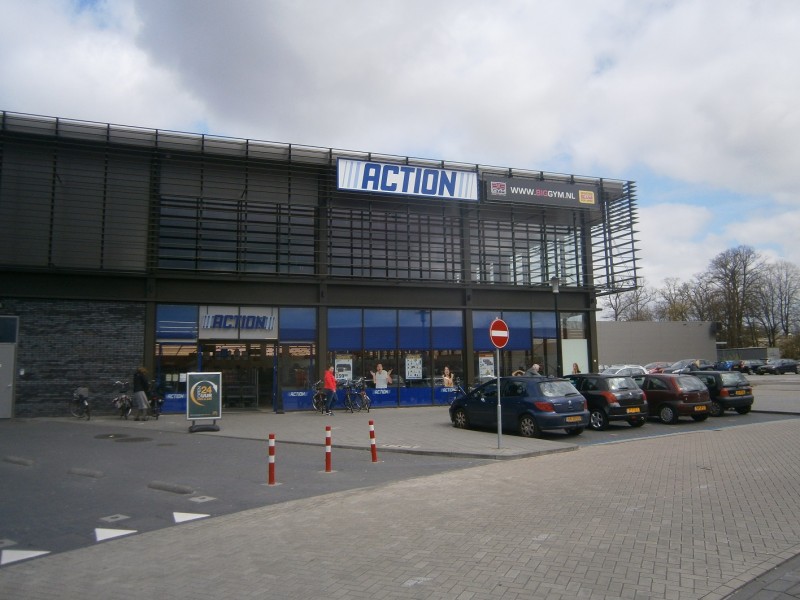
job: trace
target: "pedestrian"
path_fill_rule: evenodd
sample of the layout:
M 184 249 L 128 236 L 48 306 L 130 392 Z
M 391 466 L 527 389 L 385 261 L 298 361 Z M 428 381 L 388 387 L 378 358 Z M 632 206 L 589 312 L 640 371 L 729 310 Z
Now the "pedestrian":
M 149 406 L 148 394 L 150 390 L 150 384 L 145 367 L 140 366 L 136 371 L 133 377 L 133 407 L 137 410 L 136 414 L 135 421 L 148 421 L 148 416 Z
M 371 373 L 375 387 L 379 389 L 382 388 L 386 388 L 392 384 L 391 374 L 392 368 L 385 372 L 381 363 L 376 364 L 376 371 L 371 371 Z
M 573 363 L 572 369 L 572 373 L 575 374 L 580 374 L 581 372 L 579 367 L 577 363 Z
M 540 372 L 540 365 L 536 363 L 535 363 L 524 373 L 528 376 L 541 376 Z
M 337 383 L 334 374 L 334 366 L 330 365 L 326 371 L 324 377 L 324 389 L 326 397 L 325 402 L 324 414 L 331 416 L 333 415 L 331 408 L 336 397 Z

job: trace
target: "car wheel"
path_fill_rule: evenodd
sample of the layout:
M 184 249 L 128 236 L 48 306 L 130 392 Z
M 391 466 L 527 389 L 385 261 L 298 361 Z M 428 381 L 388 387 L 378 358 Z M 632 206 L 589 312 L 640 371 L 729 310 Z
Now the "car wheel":
M 711 416 L 720 417 L 724 415 L 724 410 L 721 404 L 715 400 L 711 402 L 710 412 Z
M 751 407 L 749 406 L 743 406 L 745 407 L 740 407 L 736 408 L 736 412 L 741 415 L 747 414 L 751 411 Z
M 629 420 L 629 422 L 630 426 L 636 428 L 641 427 L 645 424 L 646 420 L 643 416 L 638 418 L 634 418 Z
M 659 412 L 659 417 L 662 423 L 669 424 L 673 424 L 677 423 L 678 419 L 678 415 L 671 405 L 666 404 L 662 406 Z
M 459 408 L 455 410 L 453 417 L 453 423 L 456 428 L 460 428 L 465 429 L 469 427 L 469 421 L 466 413 L 463 408 Z
M 520 418 L 519 425 L 519 434 L 525 437 L 541 437 L 542 432 L 540 428 L 533 417 L 529 415 L 524 415 Z
M 602 408 L 596 408 L 591 410 L 590 415 L 590 419 L 589 424 L 590 428 L 596 431 L 601 431 L 607 429 L 609 422 L 608 417 L 605 412 Z
M 565 429 L 568 436 L 577 436 L 582 434 L 584 430 L 584 427 L 578 427 L 576 428 Z
M 692 419 L 697 422 L 701 422 L 707 420 L 709 416 L 708 414 L 702 414 L 698 415 L 692 415 Z

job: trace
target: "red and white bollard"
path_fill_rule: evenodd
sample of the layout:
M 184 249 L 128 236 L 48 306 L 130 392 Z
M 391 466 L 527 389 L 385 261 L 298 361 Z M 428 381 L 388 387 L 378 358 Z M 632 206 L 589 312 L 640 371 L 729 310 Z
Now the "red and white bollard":
M 332 462 L 331 458 L 332 444 L 332 436 L 331 427 L 329 424 L 326 428 L 325 451 L 326 452 L 325 461 L 325 472 L 329 474 L 332 470 Z
M 269 433 L 269 438 L 268 481 L 268 485 L 275 485 L 275 434 Z
M 378 462 L 377 453 L 376 441 L 375 436 L 374 425 L 374 421 L 370 419 L 369 423 L 370 441 L 371 446 L 372 462 Z

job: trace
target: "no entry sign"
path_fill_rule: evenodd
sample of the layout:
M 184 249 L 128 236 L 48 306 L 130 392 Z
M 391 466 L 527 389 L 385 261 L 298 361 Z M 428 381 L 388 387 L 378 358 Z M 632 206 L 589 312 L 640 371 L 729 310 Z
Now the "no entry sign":
M 497 349 L 501 349 L 507 345 L 509 338 L 509 328 L 505 321 L 499 318 L 492 321 L 489 331 L 490 340 Z

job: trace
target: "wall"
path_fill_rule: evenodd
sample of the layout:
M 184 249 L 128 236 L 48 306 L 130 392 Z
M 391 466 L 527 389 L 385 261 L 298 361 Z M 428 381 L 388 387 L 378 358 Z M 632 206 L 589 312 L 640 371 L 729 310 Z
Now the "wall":
M 112 412 L 111 400 L 114 394 L 113 384 L 118 378 L 130 382 L 135 369 L 143 363 L 145 320 L 145 304 L 139 303 L 99 302 L 59 300 L 31 300 L 3 298 L 3 314 L 19 316 L 19 342 L 17 346 L 17 367 L 15 417 L 68 416 L 68 400 L 76 387 L 85 386 L 89 388 L 93 409 L 99 414 Z
M 644 365 L 650 362 L 663 361 L 676 361 L 686 358 L 701 358 L 713 361 L 717 360 L 716 341 L 713 322 L 637 322 L 597 321 L 598 362 L 600 365 L 623 364 L 635 364 Z

